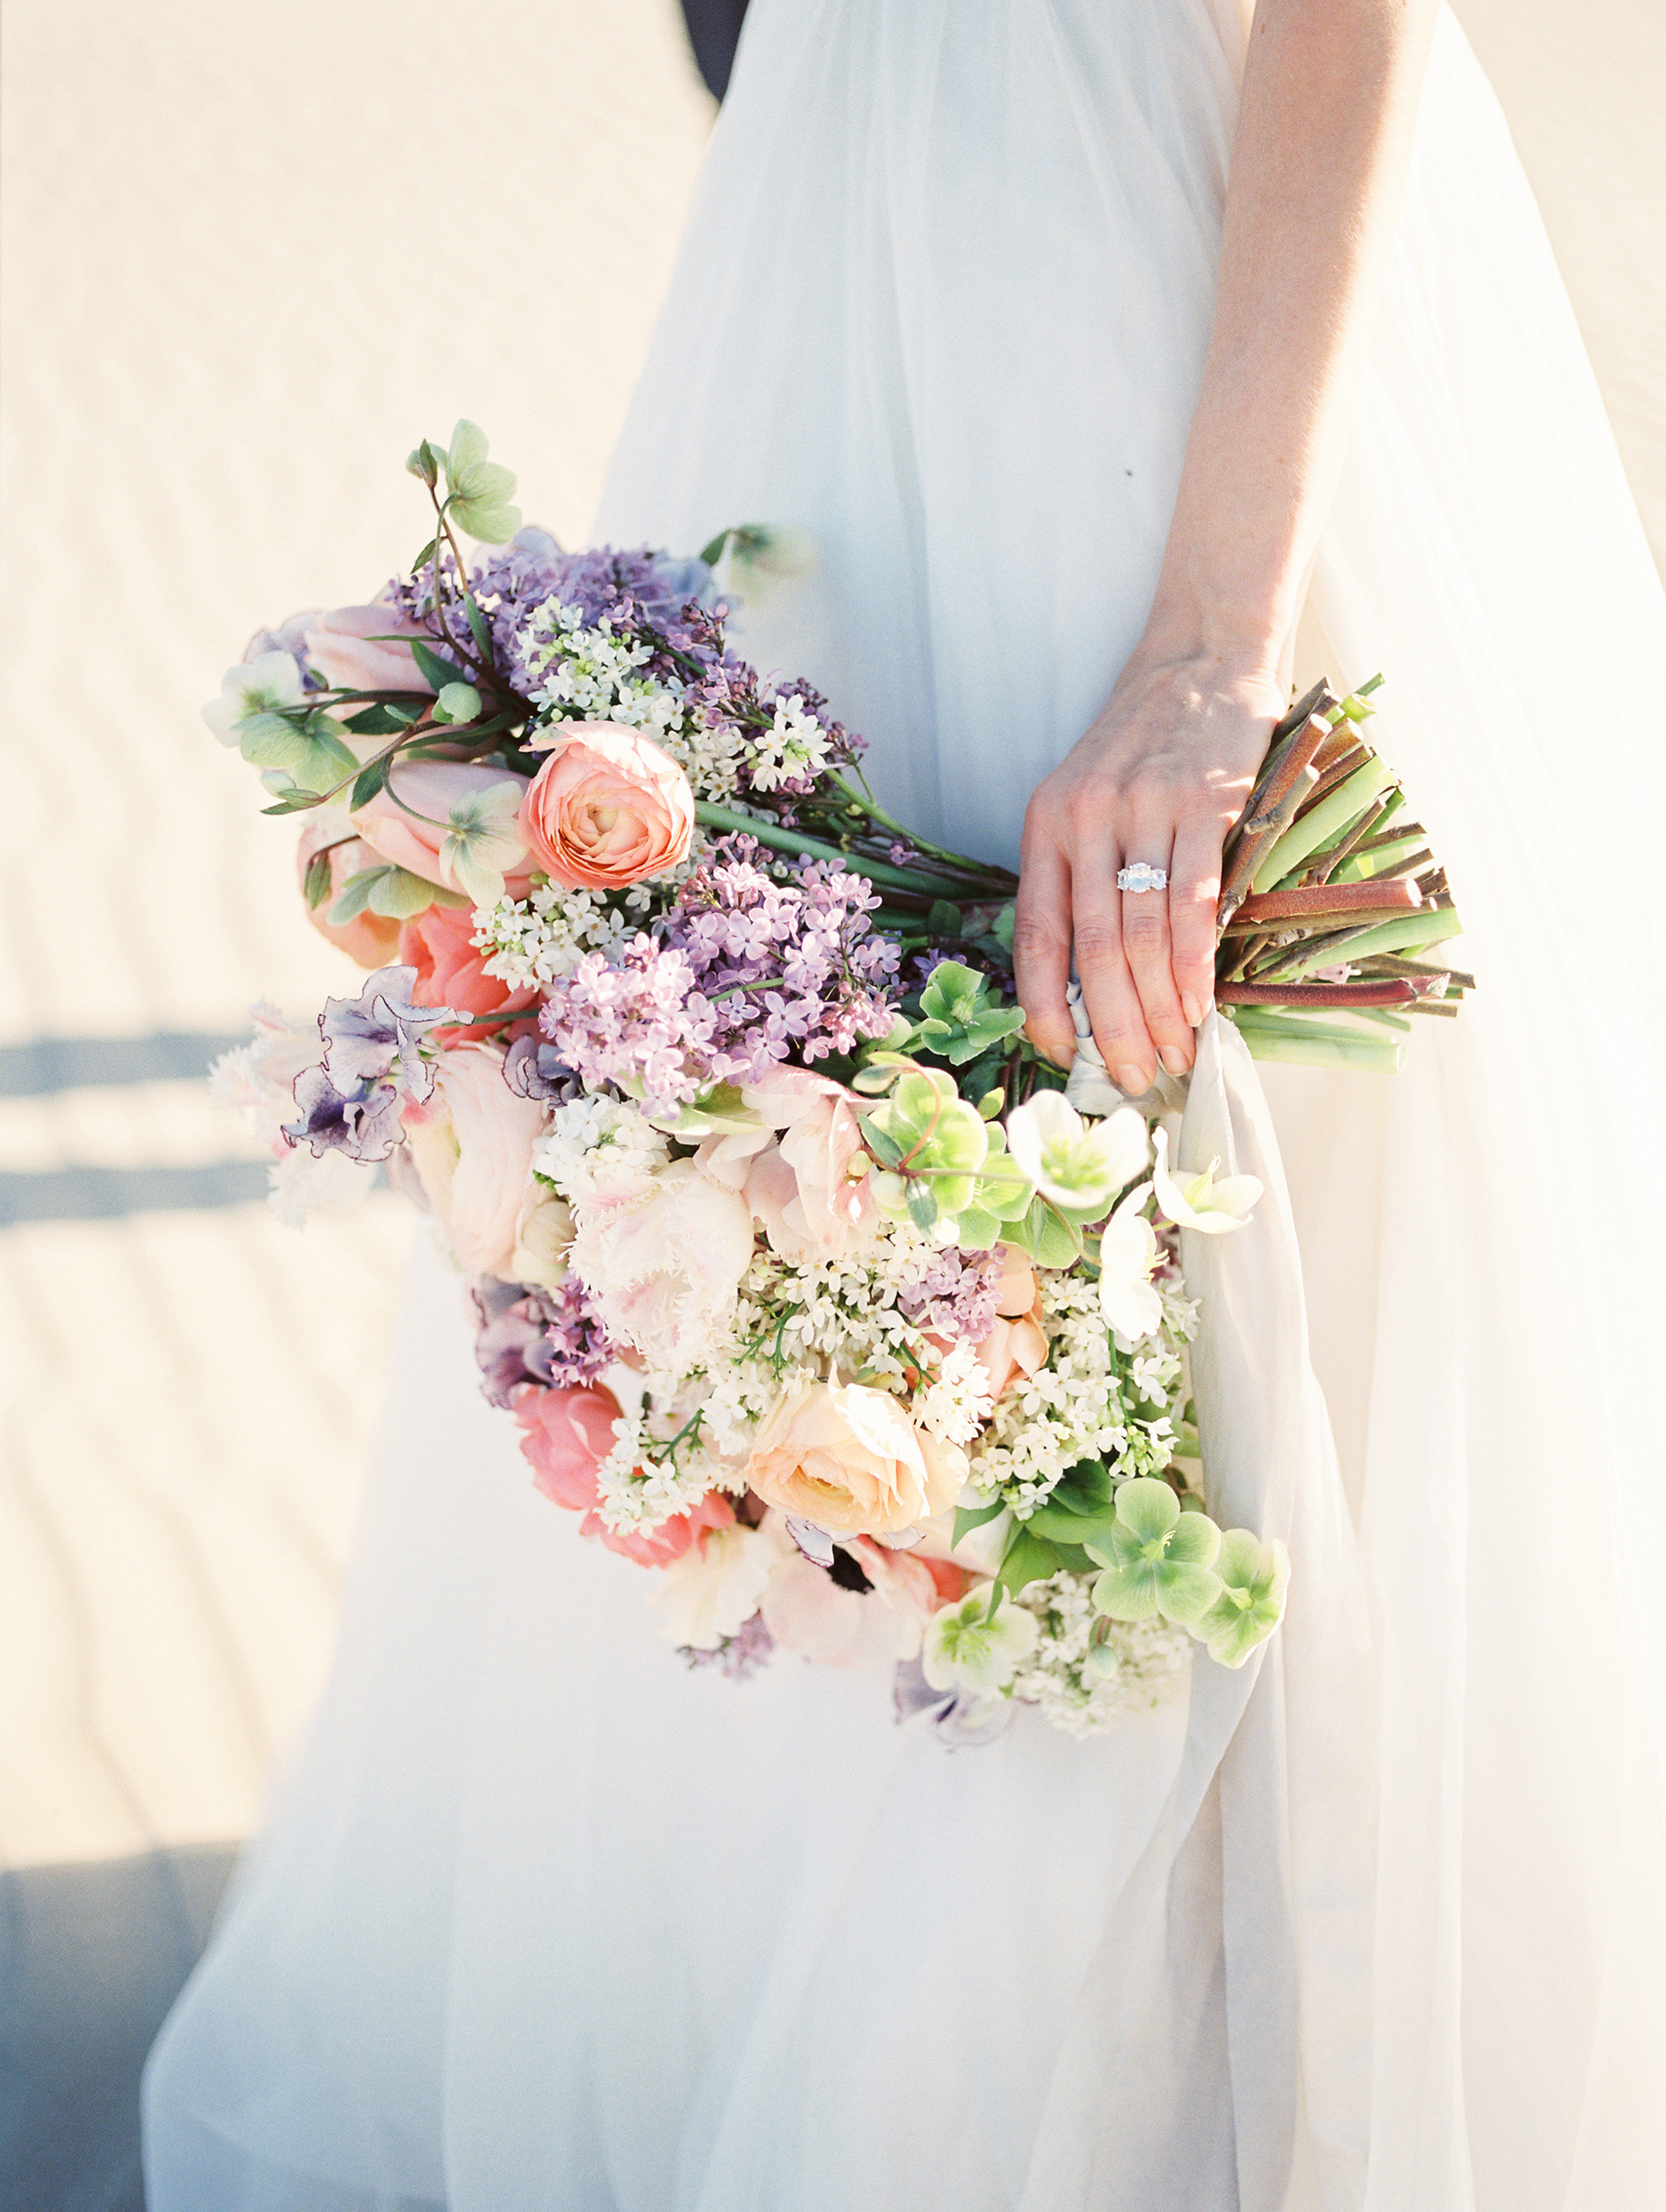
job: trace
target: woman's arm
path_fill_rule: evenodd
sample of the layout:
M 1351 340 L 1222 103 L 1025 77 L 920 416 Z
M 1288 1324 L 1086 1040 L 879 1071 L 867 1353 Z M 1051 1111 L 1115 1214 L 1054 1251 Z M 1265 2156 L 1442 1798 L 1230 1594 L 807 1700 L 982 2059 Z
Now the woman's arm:
M 1221 845 L 1251 790 L 1273 724 L 1288 702 L 1282 662 L 1346 445 L 1353 392 L 1374 314 L 1401 197 L 1438 0 L 1259 0 L 1252 26 L 1226 201 L 1214 325 L 1155 600 L 1146 629 L 1097 722 L 1032 797 L 1025 819 L 1014 951 L 1017 987 L 1033 1039 L 1053 1058 L 1067 1062 L 1075 1046 L 1064 996 L 1073 943 L 1097 1042 L 1124 1091 L 1144 1090 L 1159 1061 L 1176 1074 L 1192 1063 L 1193 1030 L 1211 1006 Z M 1169 893 L 1119 894 L 1117 868 L 1140 860 L 1168 869 Z

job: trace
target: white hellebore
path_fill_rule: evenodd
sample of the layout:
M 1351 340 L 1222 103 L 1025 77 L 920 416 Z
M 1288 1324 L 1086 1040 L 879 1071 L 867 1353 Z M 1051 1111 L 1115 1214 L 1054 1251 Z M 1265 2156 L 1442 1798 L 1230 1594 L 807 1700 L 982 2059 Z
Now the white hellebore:
M 1150 1279 L 1160 1252 L 1155 1230 L 1141 1210 L 1152 1186 L 1147 1182 L 1131 1192 L 1106 1225 L 1100 1239 L 1098 1295 L 1101 1311 L 1108 1327 L 1128 1342 L 1136 1342 L 1158 1332 L 1163 1319 L 1162 1298 Z
M 957 1605 L 945 1607 L 933 1614 L 926 1626 L 921 1663 L 927 1684 L 940 1692 L 960 1687 L 979 1693 L 996 1692 L 1010 1682 L 1019 1663 L 1034 1651 L 1040 1638 L 1037 1620 L 1027 1609 L 1004 1600 L 998 1585 L 988 1584 L 973 1591 Z
M 224 745 L 240 746 L 245 734 L 244 725 L 252 718 L 300 703 L 304 695 L 300 668 L 293 654 L 275 649 L 228 671 L 223 679 L 221 696 L 202 708 L 203 720 Z
M 1211 1235 L 1224 1234 L 1243 1225 L 1262 1194 L 1263 1184 L 1254 1176 L 1237 1175 L 1215 1181 L 1218 1157 L 1200 1174 L 1168 1166 L 1166 1131 L 1159 1127 L 1156 1134 L 1156 1164 L 1153 1180 L 1158 1202 L 1165 1216 L 1181 1227 Z
M 516 827 L 521 802 L 521 786 L 508 781 L 466 793 L 452 803 L 447 815 L 447 833 L 440 844 L 438 859 L 442 875 L 457 884 L 477 907 L 492 905 L 504 896 L 504 872 L 525 860 L 527 848 Z
M 1007 1145 L 1012 1159 L 1044 1198 L 1061 1206 L 1084 1212 L 1108 1207 L 1117 1194 L 1143 1171 L 1150 1155 L 1145 1118 L 1134 1109 L 1125 1105 L 1100 1121 L 1087 1122 L 1058 1091 L 1043 1091 L 1013 1109 L 1006 1121 Z
M 735 1525 L 704 1531 L 700 1539 L 684 1556 L 662 1571 L 660 1589 L 652 1600 L 662 1637 L 678 1646 L 711 1651 L 730 1637 L 757 1610 L 781 1552 L 776 1543 L 762 1530 Z

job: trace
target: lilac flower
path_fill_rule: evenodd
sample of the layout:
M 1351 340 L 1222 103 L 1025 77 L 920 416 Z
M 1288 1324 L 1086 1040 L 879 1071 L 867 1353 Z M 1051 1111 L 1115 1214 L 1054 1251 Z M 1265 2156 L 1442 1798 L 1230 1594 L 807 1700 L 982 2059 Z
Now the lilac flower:
M 294 1089 L 301 1119 L 282 1125 L 283 1135 L 295 1146 L 306 1142 L 316 1158 L 337 1151 L 365 1164 L 386 1161 L 404 1138 L 399 1088 L 390 1081 L 358 1085 L 350 1094 L 339 1091 L 324 1065 L 305 1068 L 295 1079 Z
M 894 945 L 870 931 L 866 915 L 878 903 L 866 879 L 825 862 L 800 863 L 780 882 L 754 864 L 751 841 L 737 840 L 686 882 L 653 937 L 639 933 L 613 961 L 593 952 L 550 988 L 540 1019 L 544 1031 L 589 1087 L 614 1084 L 641 1096 L 650 1115 L 672 1115 L 714 1082 L 753 1082 L 795 1051 L 807 1063 L 888 1033 L 896 1016 L 886 992 L 897 962 Z
M 776 1646 L 760 1612 L 753 1613 L 733 1636 L 724 1638 L 713 1650 L 690 1646 L 679 1647 L 679 1655 L 691 1669 L 714 1664 L 721 1674 L 731 1680 L 745 1680 L 768 1662 Z
M 576 1278 L 570 1276 L 554 1290 L 533 1287 L 482 1276 L 470 1286 L 478 1324 L 475 1349 L 484 1395 L 496 1407 L 508 1407 L 517 1388 L 530 1383 L 541 1388 L 574 1388 L 590 1383 L 617 1358 L 617 1352 Z
M 955 1246 L 939 1249 L 922 1260 L 919 1272 L 897 1289 L 897 1306 L 914 1326 L 930 1334 L 980 1344 L 994 1329 L 1002 1265 L 998 1254 L 964 1252 Z
M 422 1103 L 432 1094 L 435 1078 L 435 1066 L 421 1051 L 425 1032 L 438 1024 L 468 1019 L 445 1006 L 416 1006 L 410 994 L 417 975 L 415 967 L 392 965 L 372 973 L 356 999 L 327 998 L 319 1026 L 325 1045 L 325 1066 L 337 1086 L 381 1083 L 393 1072 L 397 1061 L 399 1081 L 412 1101 Z
M 551 1379 L 567 1387 L 577 1387 L 593 1381 L 620 1356 L 577 1275 L 569 1273 L 558 1286 L 542 1294 L 548 1317 L 544 1340 L 546 1358 Z
M 616 630 L 635 630 L 645 625 L 665 634 L 678 629 L 690 604 L 709 593 L 712 578 L 705 562 L 654 554 L 646 546 L 626 552 L 605 546 L 568 554 L 549 533 L 529 526 L 475 567 L 471 581 L 491 632 L 495 660 L 500 673 L 517 693 L 530 696 L 540 679 L 528 665 L 528 653 L 550 636 L 550 625 L 533 623 L 532 616 L 552 599 L 578 609 L 586 627 L 607 616 Z

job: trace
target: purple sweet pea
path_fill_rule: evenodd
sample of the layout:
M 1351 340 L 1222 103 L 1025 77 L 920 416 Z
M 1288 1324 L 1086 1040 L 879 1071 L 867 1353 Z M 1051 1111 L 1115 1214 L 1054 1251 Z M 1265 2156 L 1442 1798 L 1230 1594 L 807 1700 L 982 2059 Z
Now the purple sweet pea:
M 307 1144 L 316 1158 L 335 1150 L 363 1163 L 386 1162 L 404 1138 L 399 1089 L 392 1081 L 361 1085 L 350 1095 L 339 1091 L 325 1066 L 314 1066 L 303 1070 L 295 1081 L 294 1092 L 301 1118 L 283 1126 L 283 1133 L 294 1145 Z
M 426 1032 L 437 1024 L 466 1023 L 470 1017 L 443 1006 L 416 1006 L 410 994 L 417 975 L 415 967 L 390 965 L 371 974 L 356 999 L 327 998 L 319 1024 L 325 1046 L 325 1066 L 337 1087 L 382 1083 L 397 1069 L 399 1083 L 413 1102 L 423 1103 L 432 1094 L 436 1070 L 421 1049 Z

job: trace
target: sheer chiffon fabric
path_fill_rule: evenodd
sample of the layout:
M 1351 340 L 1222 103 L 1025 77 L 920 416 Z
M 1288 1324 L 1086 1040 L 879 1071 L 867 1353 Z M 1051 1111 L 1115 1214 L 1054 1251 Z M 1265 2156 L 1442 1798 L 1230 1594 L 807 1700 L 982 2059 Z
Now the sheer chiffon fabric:
M 1295 1571 L 1286 1630 L 1240 1676 L 1199 1662 L 1189 1693 L 1076 1746 L 1026 1712 L 995 1746 L 956 1754 L 890 1718 L 882 1680 L 781 1662 L 744 1687 L 683 1671 L 654 1635 L 638 1571 L 588 1547 L 529 1489 L 508 1424 L 478 1401 L 454 1284 L 427 1261 L 414 1274 L 331 1692 L 210 1951 L 154 2056 L 147 2094 L 152 2212 L 733 2212 L 1181 2207 L 1191 2212 L 1614 2212 L 1666 2197 L 1666 1856 L 1660 1814 L 1662 1451 L 1639 1389 L 1666 1322 L 1657 1140 L 1663 954 L 1651 884 L 1662 788 L 1666 610 L 1547 244 L 1496 108 L 1455 23 L 1440 24 L 1390 285 L 1298 651 L 1301 673 L 1389 674 L 1378 733 L 1458 887 L 1479 991 L 1458 1024 L 1422 1024 L 1397 1079 L 1252 1067 L 1221 1024 L 1206 1034 L 1183 1144 L 1256 1167 L 1270 1188 L 1253 1228 L 1186 1261 L 1207 1302 L 1197 1389 L 1229 1517 L 1288 1531 Z M 964 848 L 1013 859 L 1026 793 L 1095 714 L 1146 616 L 1204 352 L 1243 26 L 1234 7 L 1181 0 L 755 0 L 689 234 L 596 534 L 692 548 L 731 521 L 799 523 L 819 543 L 818 571 L 740 620 L 759 665 L 811 677 L 873 741 L 873 780 L 897 813 Z

